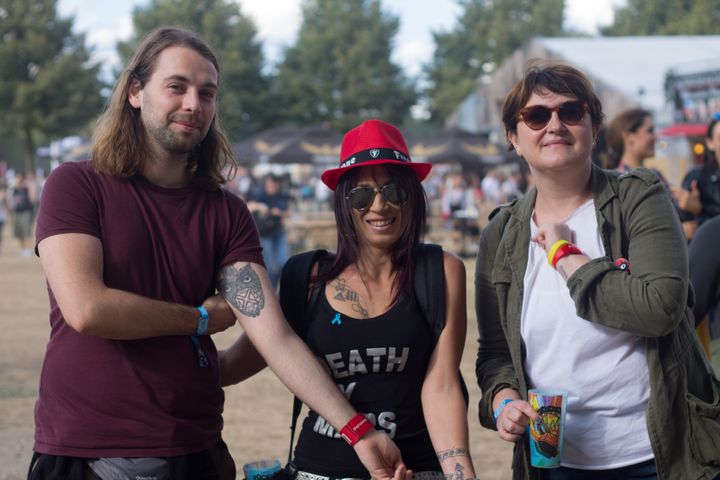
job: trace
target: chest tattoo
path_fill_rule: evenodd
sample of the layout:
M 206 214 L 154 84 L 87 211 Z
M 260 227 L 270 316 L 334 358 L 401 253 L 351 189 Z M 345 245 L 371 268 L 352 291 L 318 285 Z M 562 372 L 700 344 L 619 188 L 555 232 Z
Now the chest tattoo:
M 346 283 L 343 279 L 339 278 L 330 283 L 335 290 L 334 299 L 340 302 L 346 302 L 350 303 L 351 309 L 365 319 L 369 318 L 368 310 L 362 303 L 360 295 L 355 291 L 348 287 Z

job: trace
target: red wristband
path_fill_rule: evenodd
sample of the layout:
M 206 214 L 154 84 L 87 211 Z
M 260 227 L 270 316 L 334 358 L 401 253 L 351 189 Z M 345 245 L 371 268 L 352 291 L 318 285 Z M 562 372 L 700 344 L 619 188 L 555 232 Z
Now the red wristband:
M 577 254 L 582 254 L 582 251 L 575 245 L 571 243 L 567 243 L 558 248 L 553 258 L 552 264 L 553 268 L 556 268 L 558 261 L 565 256 Z
M 371 422 L 362 414 L 358 413 L 352 418 L 346 424 L 340 431 L 340 435 L 350 446 L 354 446 L 373 426 Z

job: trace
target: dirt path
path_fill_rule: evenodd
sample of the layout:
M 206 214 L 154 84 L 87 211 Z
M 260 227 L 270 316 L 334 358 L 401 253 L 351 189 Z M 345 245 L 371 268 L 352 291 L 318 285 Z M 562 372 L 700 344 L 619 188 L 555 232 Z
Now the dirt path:
M 25 478 L 33 441 L 33 408 L 37 392 L 39 373 L 49 332 L 47 298 L 44 278 L 37 258 L 21 258 L 17 246 L 6 228 L 0 261 L 0 480 L 12 480 Z M 223 435 L 239 468 L 246 462 L 264 458 L 280 458 L 284 463 L 287 453 L 292 397 L 271 372 L 266 370 L 242 384 L 226 389 L 225 424 Z M 477 421 L 477 404 L 479 392 L 474 382 L 474 361 L 477 335 L 472 307 L 474 303 L 472 288 L 473 264 L 468 261 L 468 333 L 464 358 L 461 368 L 468 384 L 471 402 L 469 414 L 471 447 L 478 477 L 484 480 L 503 480 L 511 477 L 510 468 L 511 446 L 498 439 L 495 433 L 482 428 Z M 219 346 L 229 345 L 238 334 L 239 326 L 214 337 Z

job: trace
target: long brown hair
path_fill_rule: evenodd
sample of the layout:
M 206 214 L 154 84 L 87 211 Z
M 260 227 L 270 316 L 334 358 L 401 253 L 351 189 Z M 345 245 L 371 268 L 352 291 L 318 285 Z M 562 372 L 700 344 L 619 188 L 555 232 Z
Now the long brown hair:
M 109 175 L 119 177 L 130 177 L 140 172 L 145 160 L 149 154 L 145 130 L 140 120 L 140 111 L 131 106 L 128 100 L 130 86 L 137 80 L 142 88 L 149 81 L 161 52 L 170 47 L 182 46 L 193 50 L 212 63 L 219 76 L 220 70 L 217 58 L 212 49 L 193 32 L 176 27 L 161 27 L 148 34 L 137 49 L 129 64 L 120 76 L 105 110 L 99 119 L 93 138 L 92 155 L 92 164 L 96 170 Z M 216 188 L 228 180 L 222 172 L 228 167 L 231 175 L 236 166 L 232 150 L 220 124 L 217 111 L 206 136 L 188 156 L 187 168 L 194 172 L 194 180 L 211 188 Z

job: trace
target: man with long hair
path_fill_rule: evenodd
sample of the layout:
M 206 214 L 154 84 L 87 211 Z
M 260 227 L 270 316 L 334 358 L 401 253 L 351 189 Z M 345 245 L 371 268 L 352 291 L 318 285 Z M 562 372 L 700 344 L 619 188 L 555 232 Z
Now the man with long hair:
M 219 379 L 219 362 L 243 361 L 243 351 L 259 351 L 285 384 L 347 437 L 374 478 L 407 477 L 398 449 L 386 435 L 353 421 L 358 416 L 335 384 L 284 320 L 263 264 L 257 230 L 245 203 L 219 186 L 225 182 L 223 172 L 234 165 L 232 153 L 218 121 L 219 64 L 213 51 L 191 31 L 163 27 L 146 36 L 119 80 L 94 136 L 92 161 L 64 164 L 48 177 L 38 220 L 36 245 L 49 285 L 51 333 L 43 367 L 35 413 L 36 428 L 34 449 L 29 478 L 78 478 L 235 479 L 235 465 L 221 437 L 223 397 Z M 247 338 L 237 357 L 220 359 L 209 335 L 231 327 L 238 319 Z

